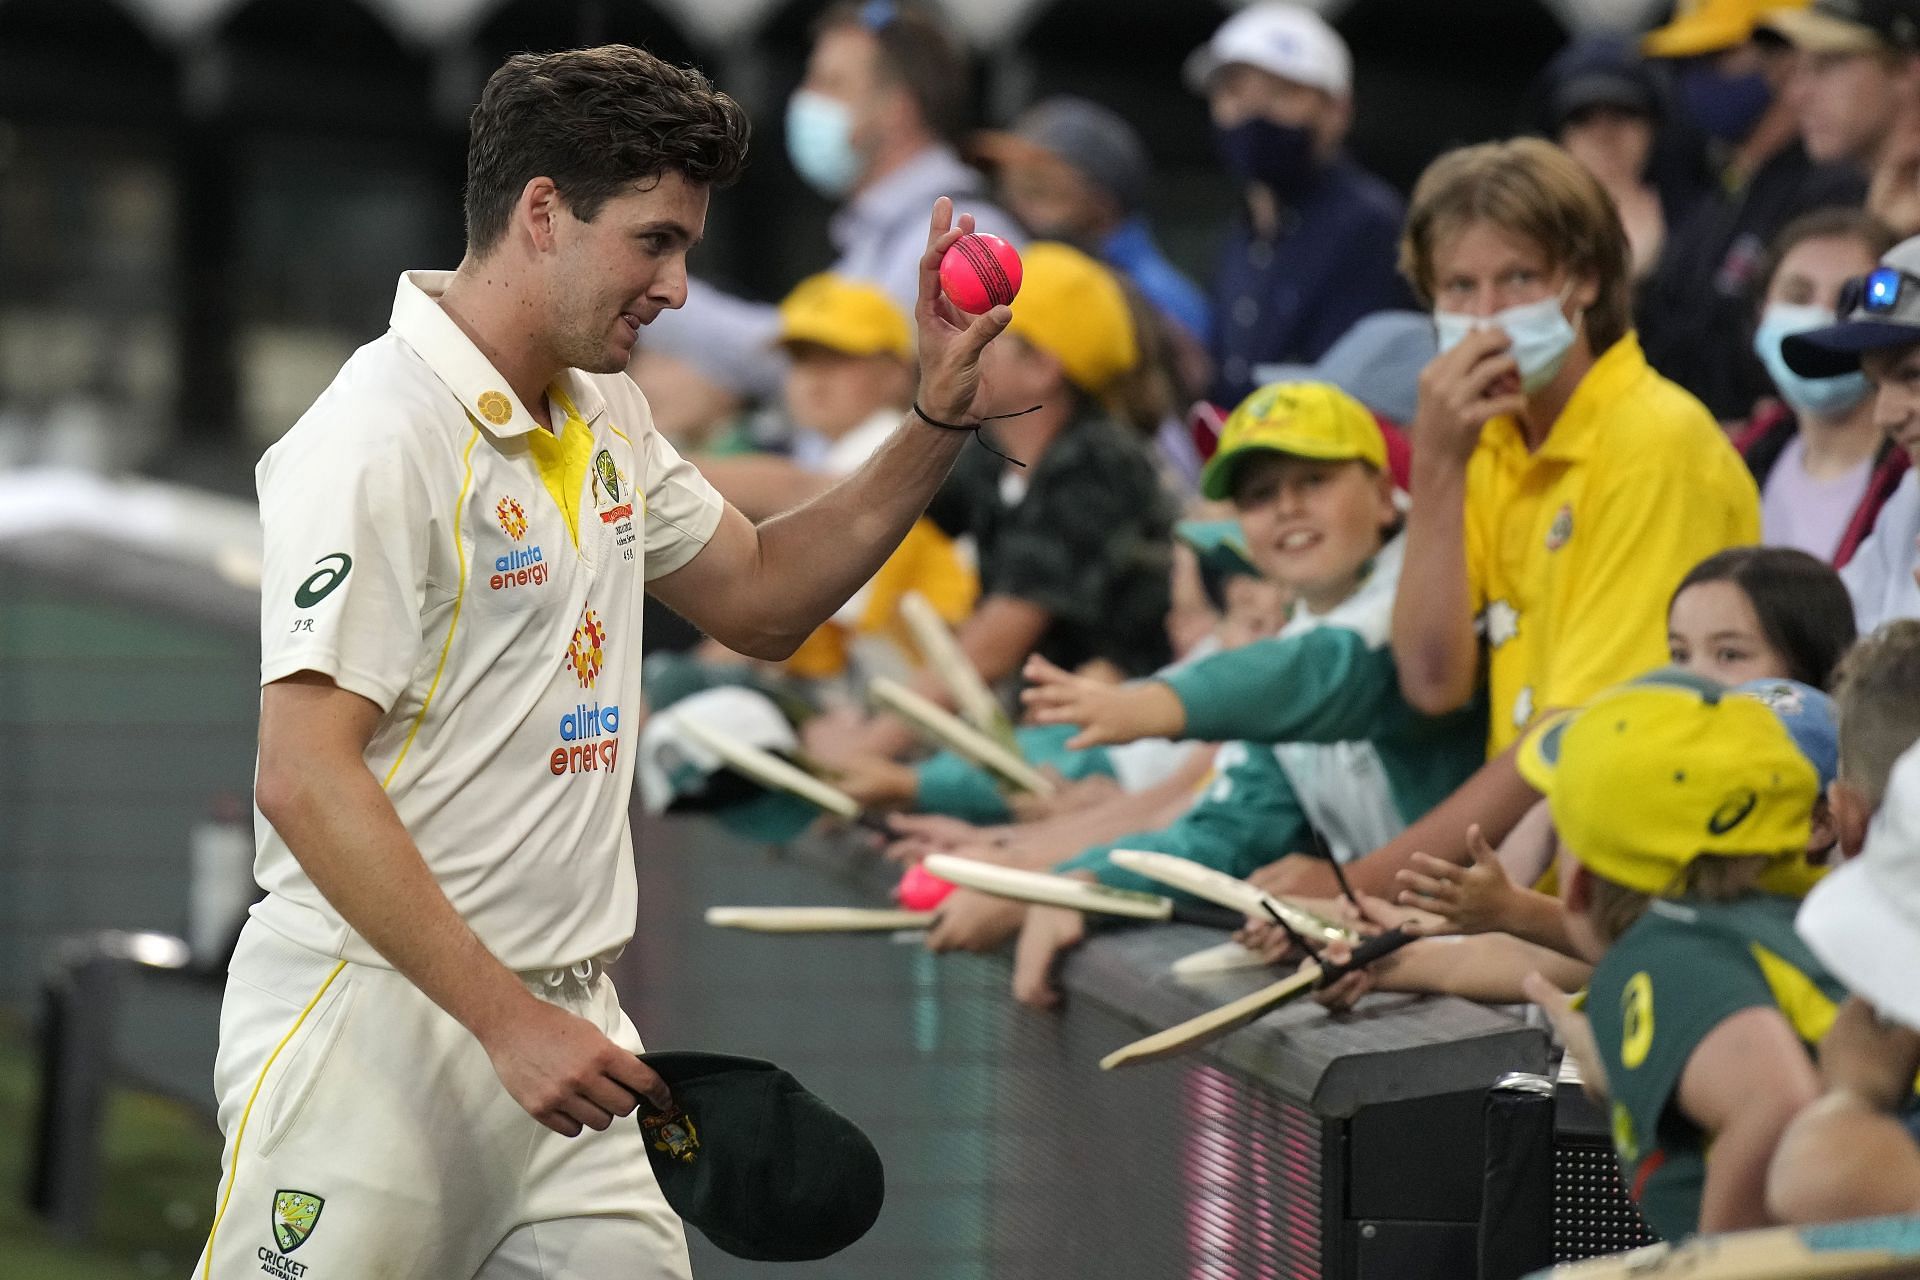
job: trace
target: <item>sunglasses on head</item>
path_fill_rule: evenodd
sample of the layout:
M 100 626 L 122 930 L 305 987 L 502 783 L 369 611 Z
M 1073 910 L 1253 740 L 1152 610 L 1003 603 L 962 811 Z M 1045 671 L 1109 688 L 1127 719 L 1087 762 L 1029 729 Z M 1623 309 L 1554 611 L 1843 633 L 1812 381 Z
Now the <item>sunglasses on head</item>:
M 1841 290 L 1839 313 L 1843 317 L 1859 313 L 1870 316 L 1894 316 L 1902 312 L 1911 318 L 1920 319 L 1920 279 L 1894 267 L 1880 266 L 1864 276 L 1849 280 Z

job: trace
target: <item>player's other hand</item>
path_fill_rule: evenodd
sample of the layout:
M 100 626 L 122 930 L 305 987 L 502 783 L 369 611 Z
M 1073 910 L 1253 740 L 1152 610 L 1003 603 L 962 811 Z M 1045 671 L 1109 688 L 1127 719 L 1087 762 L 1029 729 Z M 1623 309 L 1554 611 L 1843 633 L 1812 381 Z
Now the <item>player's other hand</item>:
M 940 263 L 950 245 L 975 229 L 971 214 L 961 214 L 955 226 L 951 199 L 943 196 L 934 201 L 926 251 L 921 260 L 915 313 L 921 374 L 917 401 L 928 415 L 947 423 L 973 422 L 973 405 L 983 389 L 978 359 L 986 344 L 1006 328 L 1013 315 L 1008 306 L 996 306 L 980 316 L 968 316 L 944 297 L 939 278 Z
M 589 1021 L 528 993 L 524 1002 L 480 1039 L 498 1076 L 514 1100 L 543 1125 L 567 1137 L 577 1136 L 585 1127 L 604 1132 L 616 1118 L 631 1114 L 643 1099 L 662 1111 L 671 1108 L 673 1098 L 664 1081 L 632 1052 L 618 1046 Z

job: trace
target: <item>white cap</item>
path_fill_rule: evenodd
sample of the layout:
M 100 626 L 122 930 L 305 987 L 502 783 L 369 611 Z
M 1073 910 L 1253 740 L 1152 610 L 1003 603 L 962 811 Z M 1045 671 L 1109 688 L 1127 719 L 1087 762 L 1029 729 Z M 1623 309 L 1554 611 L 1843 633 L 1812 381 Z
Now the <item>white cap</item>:
M 1920 986 L 1913 978 L 1920 970 L 1920 744 L 1907 750 L 1894 767 L 1881 808 L 1872 821 L 1863 853 L 1825 877 L 1810 893 L 1796 917 L 1796 929 L 1829 972 L 1884 1015 L 1912 1029 L 1920 1030 Z
M 701 790 L 708 777 L 723 766 L 722 759 L 680 727 L 685 720 L 695 719 L 751 745 L 777 753 L 791 753 L 800 747 L 794 729 L 770 698 L 757 690 L 736 686 L 723 686 L 694 693 L 651 715 L 639 736 L 636 772 L 644 809 L 651 814 L 663 814 L 678 796 Z
M 1184 66 L 1188 86 L 1196 93 L 1205 94 L 1215 73 L 1228 64 L 1244 63 L 1341 98 L 1351 90 L 1351 54 L 1343 38 L 1317 13 L 1301 5 L 1285 3 L 1259 3 L 1242 10 L 1219 27 L 1207 44 L 1191 53 Z

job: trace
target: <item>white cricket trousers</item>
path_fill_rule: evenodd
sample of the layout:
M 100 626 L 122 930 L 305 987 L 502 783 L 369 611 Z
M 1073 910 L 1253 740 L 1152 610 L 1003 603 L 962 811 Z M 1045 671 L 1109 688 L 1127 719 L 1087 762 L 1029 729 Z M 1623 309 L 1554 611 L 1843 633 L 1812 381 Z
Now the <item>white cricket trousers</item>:
M 215 1076 L 219 1124 L 226 1140 L 214 1222 L 194 1280 L 613 1280 L 687 1280 L 690 1272 L 683 1225 L 667 1204 L 653 1175 L 638 1126 L 631 1118 L 569 1140 L 537 1123 L 507 1094 L 477 1040 L 393 970 L 344 962 L 294 944 L 257 921 L 248 922 L 229 967 Z M 537 993 L 593 1023 L 616 1043 L 639 1053 L 642 1044 L 604 972 L 529 982 Z

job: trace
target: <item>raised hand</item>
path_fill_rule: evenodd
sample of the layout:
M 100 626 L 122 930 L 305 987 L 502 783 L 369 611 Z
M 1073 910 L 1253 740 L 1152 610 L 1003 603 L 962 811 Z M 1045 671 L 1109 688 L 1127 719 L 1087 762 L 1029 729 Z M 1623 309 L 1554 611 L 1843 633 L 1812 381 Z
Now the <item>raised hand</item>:
M 1005 329 L 1013 316 L 1009 307 L 999 305 L 979 316 L 968 316 L 944 297 L 939 280 L 939 266 L 950 245 L 975 228 L 972 215 L 962 213 L 954 226 L 952 200 L 943 196 L 934 202 L 926 251 L 921 260 L 918 296 L 915 311 L 921 374 L 917 401 L 929 417 L 951 424 L 970 422 L 973 405 L 982 388 L 978 359 L 986 344 Z
M 1522 412 L 1526 406 L 1517 363 L 1509 352 L 1511 341 L 1502 329 L 1487 328 L 1471 331 L 1457 346 L 1435 357 L 1420 374 L 1416 413 L 1412 433 L 1415 447 L 1462 466 L 1473 453 L 1485 423 L 1495 417 Z
M 1396 901 L 1442 918 L 1439 926 L 1414 927 L 1409 931 L 1428 934 L 1443 932 L 1464 934 L 1513 931 L 1521 892 L 1512 882 L 1498 856 L 1476 823 L 1468 828 L 1467 845 L 1471 861 L 1465 868 L 1419 851 L 1412 856 L 1412 866 L 1395 873 L 1401 887 Z

